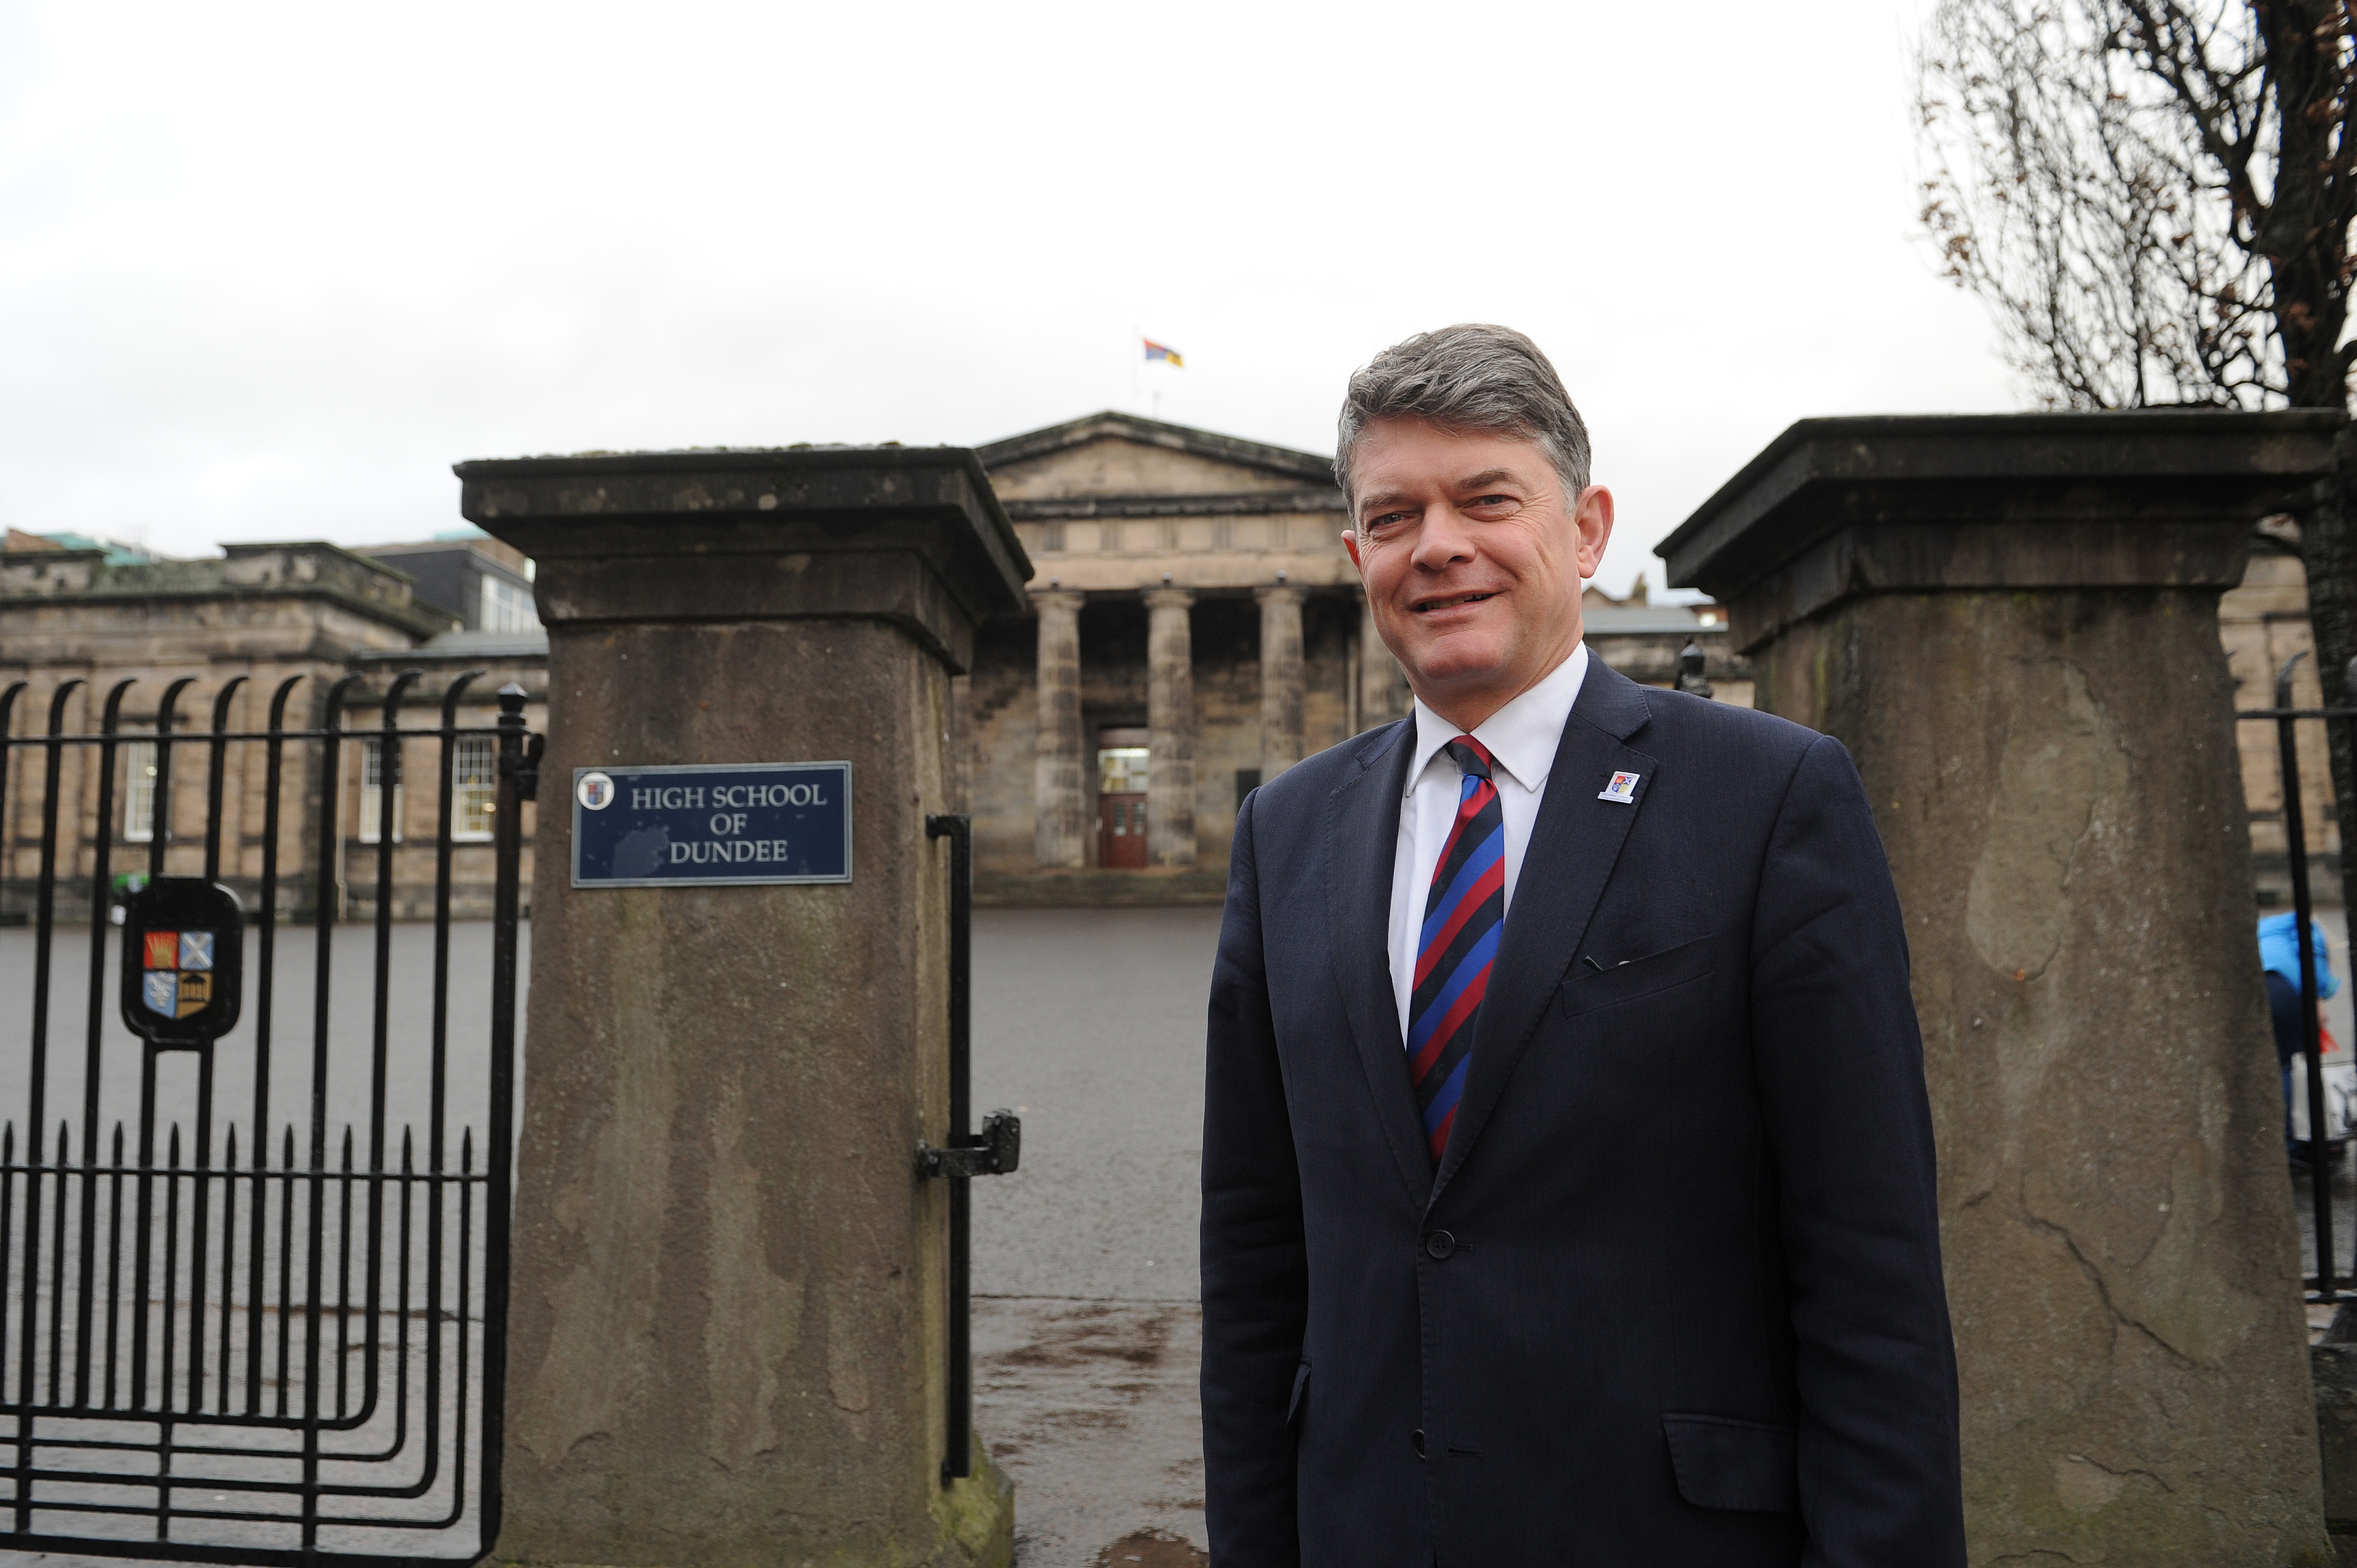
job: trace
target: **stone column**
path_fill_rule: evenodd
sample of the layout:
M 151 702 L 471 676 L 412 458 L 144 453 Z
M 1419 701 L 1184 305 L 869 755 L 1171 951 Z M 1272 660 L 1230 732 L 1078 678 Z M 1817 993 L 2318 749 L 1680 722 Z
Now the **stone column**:
M 1301 759 L 1304 746 L 1303 589 L 1282 585 L 1255 590 L 1261 611 L 1260 671 L 1261 675 L 1261 768 L 1264 783 Z
M 1081 592 L 1050 590 L 1030 596 L 1039 618 L 1037 698 L 1039 714 L 1035 770 L 1036 854 L 1041 867 L 1080 867 L 1084 865 L 1086 832 L 1085 755 L 1081 708 L 1078 615 L 1085 597 Z
M 1154 866 L 1192 867 L 1196 859 L 1194 801 L 1190 609 L 1195 596 L 1189 591 L 1166 587 L 1144 595 L 1149 612 L 1148 653 L 1149 771 L 1147 799 L 1149 862 Z
M 1362 590 L 1358 596 L 1361 609 L 1359 634 L 1361 653 L 1359 670 L 1360 725 L 1362 731 L 1387 724 L 1401 716 L 1405 709 L 1401 697 L 1403 677 L 1400 667 L 1382 640 L 1369 601 Z
M 1962 1380 L 1965 1498 L 1973 1560 L 2240 1563 L 2327 1561 L 2300 1271 L 2282 1141 L 2283 1106 L 2255 949 L 2249 839 L 2217 598 L 2240 580 L 2253 523 L 2329 469 L 2335 413 L 2147 413 L 1810 420 L 1790 429 L 1662 546 L 1674 586 L 1699 586 L 1729 602 L 1735 642 L 1758 660 L 1758 705 L 1845 740 L 1869 789 L 1905 914 L 1939 1142 L 1943 1246 Z
M 967 667 L 979 618 L 1020 610 L 1028 565 L 976 459 L 962 449 L 840 449 L 635 454 L 461 464 L 465 515 L 538 561 L 537 599 L 550 635 L 548 750 L 542 767 L 506 1392 L 503 1562 L 635 1568 L 764 1568 L 786 1563 L 967 1568 L 1010 1560 L 1012 1494 L 983 1456 L 972 1478 L 943 1486 L 948 1184 L 917 1176 L 917 1145 L 946 1142 L 949 845 L 925 830 L 949 799 L 950 679 Z M 580 766 L 849 760 L 853 880 L 834 885 L 575 889 L 571 885 L 572 775 Z

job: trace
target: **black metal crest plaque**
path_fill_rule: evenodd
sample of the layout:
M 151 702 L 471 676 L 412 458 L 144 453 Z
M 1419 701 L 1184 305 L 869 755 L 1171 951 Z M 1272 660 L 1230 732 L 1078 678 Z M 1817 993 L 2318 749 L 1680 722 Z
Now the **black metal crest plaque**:
M 199 877 L 164 877 L 154 880 L 127 898 L 123 950 L 121 1009 L 126 1027 L 160 1048 L 190 1048 L 208 1045 L 237 1023 L 241 999 L 242 915 L 240 902 L 229 888 Z

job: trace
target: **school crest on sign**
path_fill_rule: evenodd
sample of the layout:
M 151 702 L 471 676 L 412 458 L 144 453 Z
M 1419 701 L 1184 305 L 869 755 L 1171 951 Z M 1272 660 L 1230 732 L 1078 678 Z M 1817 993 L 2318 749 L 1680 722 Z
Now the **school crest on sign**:
M 160 1047 L 197 1047 L 210 1043 L 234 1025 L 239 1015 L 242 917 L 238 900 L 228 888 L 199 878 L 167 877 L 153 881 L 125 900 L 122 1012 L 128 1028 Z

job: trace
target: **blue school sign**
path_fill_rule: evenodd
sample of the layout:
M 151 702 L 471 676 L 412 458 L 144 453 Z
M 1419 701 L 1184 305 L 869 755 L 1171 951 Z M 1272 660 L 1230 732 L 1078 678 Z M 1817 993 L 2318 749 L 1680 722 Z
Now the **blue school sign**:
M 852 879 L 849 762 L 580 768 L 574 773 L 572 885 L 577 887 L 844 883 Z

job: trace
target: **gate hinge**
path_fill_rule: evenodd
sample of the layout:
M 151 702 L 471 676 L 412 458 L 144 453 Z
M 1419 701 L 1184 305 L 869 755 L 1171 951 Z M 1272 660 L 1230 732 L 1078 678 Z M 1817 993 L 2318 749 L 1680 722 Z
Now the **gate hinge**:
M 501 758 L 501 768 L 517 782 L 519 800 L 536 800 L 539 765 L 545 751 L 546 738 L 545 735 L 532 735 L 526 738 L 524 755 L 515 759 Z
M 1019 1163 L 1021 1134 L 1019 1117 L 1004 1108 L 986 1114 L 981 1133 L 953 1135 L 952 1147 L 940 1148 L 920 1142 L 917 1157 L 920 1178 L 962 1177 L 1014 1173 Z

